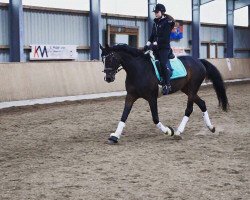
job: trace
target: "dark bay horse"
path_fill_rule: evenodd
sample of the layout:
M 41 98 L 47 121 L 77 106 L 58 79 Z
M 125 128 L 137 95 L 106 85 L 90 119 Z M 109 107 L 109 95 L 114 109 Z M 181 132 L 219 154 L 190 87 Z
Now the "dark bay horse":
M 221 74 L 214 65 L 207 61 L 202 59 L 195 59 L 190 56 L 182 56 L 178 57 L 184 65 L 187 71 L 187 77 L 171 80 L 171 87 L 172 85 L 171 94 L 179 90 L 180 90 L 187 95 L 188 99 L 184 117 L 176 131 L 175 131 L 169 126 L 165 126 L 159 121 L 157 104 L 158 92 L 158 85 L 159 83 L 152 64 L 148 55 L 145 55 L 143 51 L 131 47 L 127 45 L 116 45 L 112 47 L 106 45 L 105 48 L 100 45 L 102 52 L 101 56 L 104 64 L 105 82 L 112 82 L 115 80 L 115 76 L 118 71 L 123 68 L 127 73 L 125 85 L 127 93 L 125 100 L 125 104 L 121 119 L 115 132 L 110 135 L 109 140 L 111 144 L 117 143 L 121 136 L 125 123 L 134 103 L 138 98 L 142 98 L 148 101 L 151 111 L 154 124 L 164 133 L 167 135 L 173 136 L 180 139 L 186 125 L 193 110 L 193 104 L 196 103 L 203 113 L 203 117 L 206 125 L 210 131 L 215 132 L 215 127 L 211 124 L 205 102 L 196 94 L 205 78 L 210 79 L 216 92 L 219 104 L 224 111 L 227 111 L 228 105 L 228 101 L 224 84 Z

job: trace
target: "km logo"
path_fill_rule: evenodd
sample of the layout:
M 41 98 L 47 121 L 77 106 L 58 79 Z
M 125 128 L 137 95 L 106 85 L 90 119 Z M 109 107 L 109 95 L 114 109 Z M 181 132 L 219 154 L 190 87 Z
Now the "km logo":
M 35 46 L 34 57 L 39 57 L 37 58 L 41 57 L 39 56 L 44 57 L 44 53 L 45 54 L 47 58 L 48 56 L 48 54 L 46 46 L 43 46 L 43 48 L 40 46 Z

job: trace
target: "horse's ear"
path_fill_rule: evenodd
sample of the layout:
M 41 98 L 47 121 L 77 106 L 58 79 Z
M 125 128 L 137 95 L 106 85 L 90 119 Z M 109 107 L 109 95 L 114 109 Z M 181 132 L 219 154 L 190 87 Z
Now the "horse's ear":
M 99 45 L 101 50 L 102 50 L 103 52 L 104 48 L 100 43 Z

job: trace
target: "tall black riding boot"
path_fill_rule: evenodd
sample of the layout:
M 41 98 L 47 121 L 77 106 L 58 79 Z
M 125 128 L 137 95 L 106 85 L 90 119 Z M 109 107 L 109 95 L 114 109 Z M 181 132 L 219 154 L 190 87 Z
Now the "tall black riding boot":
M 163 84 L 162 93 L 163 95 L 167 95 L 171 90 L 170 80 L 169 73 L 168 69 L 165 67 L 164 67 L 162 71 L 163 73 Z

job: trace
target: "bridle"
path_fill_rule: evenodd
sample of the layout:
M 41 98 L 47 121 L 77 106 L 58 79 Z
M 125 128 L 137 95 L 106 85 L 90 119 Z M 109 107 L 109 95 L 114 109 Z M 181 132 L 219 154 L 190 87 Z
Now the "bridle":
M 114 54 L 112 51 L 111 53 L 105 56 L 102 56 L 102 60 L 104 67 L 103 73 L 104 72 L 105 73 L 112 74 L 110 73 L 114 72 L 114 76 L 116 74 L 123 69 L 122 65 L 120 64 L 117 69 L 110 68 L 106 68 L 105 64 L 106 58 L 111 57 L 109 56 L 113 56 L 114 58 Z

